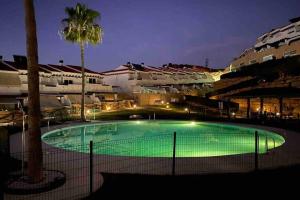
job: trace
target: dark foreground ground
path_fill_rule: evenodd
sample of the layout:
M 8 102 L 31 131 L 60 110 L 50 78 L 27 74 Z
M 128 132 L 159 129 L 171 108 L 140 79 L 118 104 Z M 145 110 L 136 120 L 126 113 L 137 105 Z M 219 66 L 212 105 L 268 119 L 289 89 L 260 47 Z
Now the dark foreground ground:
M 103 187 L 96 192 L 93 196 L 87 199 L 110 199 L 114 197 L 122 197 L 122 199 L 128 199 L 132 198 L 147 199 L 150 197 L 155 199 L 164 196 L 175 198 L 184 197 L 183 199 L 209 199 L 212 197 L 241 197 L 238 199 L 247 199 L 251 196 L 260 199 L 262 194 L 266 196 L 266 199 L 272 199 L 269 197 L 277 197 L 284 196 L 284 199 L 299 199 L 300 197 L 300 166 L 296 166 L 292 167 L 275 170 L 244 174 L 232 174 L 191 176 L 152 176 L 136 175 L 122 174 L 118 175 L 108 174 L 103 174 L 105 181 Z M 291 195 L 297 195 L 292 198 Z

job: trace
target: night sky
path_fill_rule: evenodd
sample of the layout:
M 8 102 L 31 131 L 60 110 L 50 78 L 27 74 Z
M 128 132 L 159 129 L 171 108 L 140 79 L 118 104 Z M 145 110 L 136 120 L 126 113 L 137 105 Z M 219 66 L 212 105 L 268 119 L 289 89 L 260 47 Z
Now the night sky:
M 148 65 L 157 66 L 168 63 L 205 65 L 205 59 L 209 58 L 209 65 L 214 68 L 223 68 L 228 65 L 233 58 L 237 56 L 245 49 L 253 45 L 257 37 L 273 28 L 287 24 L 289 19 L 300 16 L 300 0 L 164 0 L 81 0 L 91 8 L 101 12 L 102 17 L 100 23 L 104 30 L 103 44 L 96 46 L 88 46 L 86 50 L 86 63 L 92 70 L 103 71 L 112 69 L 129 61 L 137 63 L 143 62 Z M 79 1 L 67 0 L 36 0 L 35 4 L 38 34 L 39 50 L 39 62 L 45 64 L 49 63 L 55 64 L 62 58 L 66 64 L 80 65 L 80 52 L 78 46 L 61 39 L 58 33 L 61 26 L 60 21 L 65 17 L 64 8 L 68 6 L 73 6 Z M 26 55 L 23 0 L 1 0 L 0 15 L 0 55 L 3 55 L 5 60 L 12 60 L 12 54 Z

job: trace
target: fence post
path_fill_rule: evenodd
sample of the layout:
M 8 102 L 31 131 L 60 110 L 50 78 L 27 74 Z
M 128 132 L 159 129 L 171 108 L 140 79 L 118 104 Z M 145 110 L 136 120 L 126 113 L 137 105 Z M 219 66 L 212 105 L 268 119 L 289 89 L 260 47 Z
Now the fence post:
M 268 147 L 268 137 L 266 135 L 265 146 L 266 153 L 268 153 L 269 148 Z
M 90 185 L 89 183 L 90 187 L 90 195 L 92 195 L 93 191 L 93 141 L 90 141 L 90 146 L 89 144 L 90 148 L 90 156 L 89 154 L 90 160 L 90 164 L 89 162 L 90 166 L 89 174 L 90 176 L 89 175 L 90 181 Z
M 258 133 L 259 132 L 255 131 L 255 171 L 259 170 L 258 169 L 258 161 L 259 147 L 259 138 Z
M 174 177 L 175 173 L 175 167 L 176 161 L 175 163 L 176 159 L 176 132 L 174 132 L 173 139 L 173 150 L 172 165 L 172 174 Z

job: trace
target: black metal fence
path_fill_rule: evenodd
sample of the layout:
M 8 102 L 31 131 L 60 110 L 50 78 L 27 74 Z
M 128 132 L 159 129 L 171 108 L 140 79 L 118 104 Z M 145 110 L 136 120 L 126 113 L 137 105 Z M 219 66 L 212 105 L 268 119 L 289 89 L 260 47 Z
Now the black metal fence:
M 272 149 L 277 145 L 272 146 L 272 142 L 265 137 L 260 138 L 257 132 L 254 132 L 252 141 L 247 140 L 231 141 L 223 141 L 224 143 L 211 140 L 210 142 L 215 143 L 215 149 L 206 149 L 207 141 L 197 137 L 192 138 L 185 140 L 181 137 L 193 137 L 179 135 L 175 133 L 167 135 L 129 139 L 97 142 L 97 141 L 81 144 L 75 146 L 64 146 L 64 149 L 56 148 L 48 146 L 43 149 L 43 169 L 50 171 L 62 172 L 65 176 L 65 183 L 59 187 L 49 191 L 32 194 L 9 194 L 14 192 L 26 193 L 26 190 L 31 187 L 20 179 L 22 173 L 26 175 L 28 152 L 11 153 L 12 164 L 20 166 L 15 170 L 9 170 L 10 177 L 6 185 L 11 188 L 16 188 L 5 195 L 5 199 L 79 199 L 89 195 L 101 187 L 104 181 L 101 173 L 123 173 L 136 174 L 159 175 L 172 175 L 195 174 L 248 172 L 261 169 L 276 168 L 282 166 L 294 164 L 300 160 L 295 159 L 296 152 L 279 147 Z M 245 146 L 252 151 L 241 154 L 235 154 L 237 148 L 241 148 L 241 146 Z M 233 155 L 223 156 L 225 142 L 226 144 L 226 152 Z M 24 158 L 25 165 L 21 165 L 22 158 Z M 151 145 L 143 145 L 151 141 Z M 9 169 L 14 169 L 11 165 Z M 114 151 L 119 148 L 118 152 Z M 222 149 L 219 145 L 223 145 Z

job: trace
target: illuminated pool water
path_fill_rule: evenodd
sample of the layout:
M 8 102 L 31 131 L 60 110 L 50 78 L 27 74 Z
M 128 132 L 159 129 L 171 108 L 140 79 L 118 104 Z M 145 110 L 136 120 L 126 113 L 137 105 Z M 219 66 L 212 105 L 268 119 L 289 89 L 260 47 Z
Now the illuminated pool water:
M 255 152 L 255 139 L 254 132 L 257 130 L 259 134 L 259 152 L 262 153 L 282 145 L 285 141 L 283 137 L 277 134 L 268 131 L 223 124 L 219 123 L 189 122 L 191 121 L 167 121 L 152 120 L 148 121 L 130 121 L 92 124 L 68 127 L 52 131 L 47 133 L 42 136 L 42 140 L 49 145 L 71 151 L 76 151 L 85 153 L 89 153 L 89 141 L 94 141 L 93 152 L 97 154 L 120 156 L 157 157 L 172 157 L 173 149 L 173 133 L 176 132 L 176 157 L 206 157 L 232 155 L 251 153 Z

